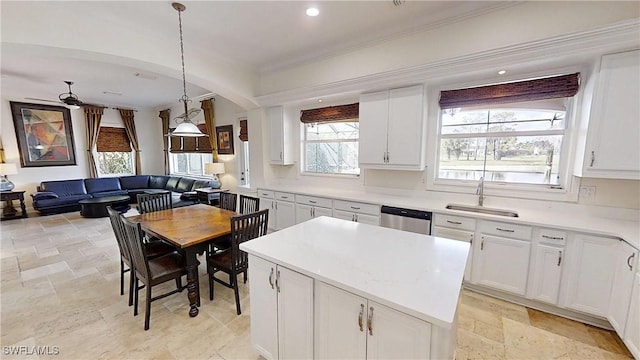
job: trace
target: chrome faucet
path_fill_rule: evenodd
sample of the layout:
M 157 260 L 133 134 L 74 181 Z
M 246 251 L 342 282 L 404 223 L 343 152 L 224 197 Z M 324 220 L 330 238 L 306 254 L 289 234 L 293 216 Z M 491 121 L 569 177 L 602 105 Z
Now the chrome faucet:
M 479 195 L 478 202 L 478 206 L 483 206 L 483 202 L 484 198 L 483 194 L 484 182 L 484 177 L 481 177 L 479 181 L 478 188 L 477 186 L 476 194 Z

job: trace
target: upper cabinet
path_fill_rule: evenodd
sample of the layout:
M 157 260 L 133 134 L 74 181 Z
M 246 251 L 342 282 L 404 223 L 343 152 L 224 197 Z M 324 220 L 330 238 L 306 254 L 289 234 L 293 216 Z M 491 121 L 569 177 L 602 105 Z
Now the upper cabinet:
M 360 134 L 359 143 L 359 165 L 363 168 L 394 169 L 403 170 L 424 170 L 425 132 L 424 89 L 422 85 L 365 94 L 360 96 L 359 119 Z
M 267 108 L 267 115 L 269 123 L 270 135 L 270 164 L 281 165 L 289 165 L 294 163 L 293 154 L 294 153 L 291 139 L 292 131 L 292 126 L 285 116 L 283 106 L 281 106 Z
M 640 50 L 603 55 L 599 75 L 594 91 L 587 141 L 582 169 L 582 176 L 589 177 L 627 179 L 640 179 L 640 107 L 639 103 L 640 95 Z

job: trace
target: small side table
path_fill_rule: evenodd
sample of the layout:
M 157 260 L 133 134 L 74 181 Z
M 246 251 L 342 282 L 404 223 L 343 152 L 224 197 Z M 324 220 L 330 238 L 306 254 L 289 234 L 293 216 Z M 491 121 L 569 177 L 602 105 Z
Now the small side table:
M 198 202 L 210 205 L 215 205 L 211 202 L 219 199 L 219 194 L 223 192 L 228 192 L 230 189 L 220 189 L 204 188 L 195 189 L 198 197 Z
M 6 220 L 18 218 L 24 218 L 28 217 L 28 216 L 24 199 L 24 195 L 25 191 L 5 191 L 0 193 L 0 200 L 6 202 L 5 206 L 2 212 L 1 220 Z M 13 200 L 19 200 L 20 202 L 21 211 L 20 213 L 14 208 L 13 204 Z

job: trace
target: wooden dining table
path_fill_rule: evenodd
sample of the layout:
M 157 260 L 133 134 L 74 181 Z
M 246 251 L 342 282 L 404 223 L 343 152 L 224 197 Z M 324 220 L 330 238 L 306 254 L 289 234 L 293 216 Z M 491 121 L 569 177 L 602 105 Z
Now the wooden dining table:
M 234 212 L 203 204 L 195 205 L 153 212 L 127 217 L 131 220 L 139 222 L 146 233 L 166 241 L 183 250 L 186 258 L 188 299 L 190 303 L 189 315 L 193 317 L 197 316 L 199 311 L 200 297 L 198 274 L 198 265 L 197 254 L 203 253 L 211 243 L 231 232 L 230 221 L 231 217 L 238 214 Z

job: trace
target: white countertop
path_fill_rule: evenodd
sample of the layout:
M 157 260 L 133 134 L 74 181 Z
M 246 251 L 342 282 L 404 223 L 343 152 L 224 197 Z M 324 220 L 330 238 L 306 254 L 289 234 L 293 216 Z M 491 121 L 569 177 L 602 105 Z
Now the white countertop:
M 581 205 L 568 203 L 501 198 L 495 197 L 485 199 L 485 207 L 498 208 L 517 211 L 520 216 L 516 218 L 445 209 L 446 205 L 451 203 L 469 205 L 473 206 L 478 196 L 444 193 L 431 193 L 418 196 L 414 193 L 402 194 L 385 194 L 373 192 L 344 189 L 314 188 L 291 185 L 272 184 L 260 188 L 272 190 L 312 196 L 325 197 L 342 200 L 357 201 L 381 205 L 386 205 L 447 214 L 497 221 L 536 226 L 560 228 L 567 230 L 611 237 L 620 238 L 640 250 L 640 212 L 636 210 Z
M 240 248 L 249 253 L 327 283 L 388 306 L 436 325 L 449 328 L 455 320 L 455 315 L 469 249 L 469 243 L 374 226 L 327 217 L 319 217 L 241 244 Z

